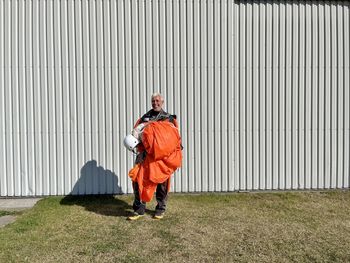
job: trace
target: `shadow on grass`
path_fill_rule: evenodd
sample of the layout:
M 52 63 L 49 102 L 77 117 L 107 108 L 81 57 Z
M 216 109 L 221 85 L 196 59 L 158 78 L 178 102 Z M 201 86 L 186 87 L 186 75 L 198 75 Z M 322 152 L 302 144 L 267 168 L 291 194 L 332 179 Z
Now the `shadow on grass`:
M 79 206 L 84 207 L 88 211 L 107 216 L 123 217 L 127 217 L 133 214 L 133 210 L 132 206 L 123 200 L 119 199 L 112 195 L 95 195 L 77 196 L 69 195 L 65 197 L 60 201 L 60 205 Z M 154 211 L 146 209 L 145 213 L 150 215 L 154 215 Z
M 117 216 L 126 217 L 132 215 L 132 206 L 123 200 L 119 199 L 112 195 L 96 195 L 76 196 L 68 195 L 61 200 L 60 205 L 74 205 L 84 207 L 88 211 L 107 216 Z
M 123 200 L 117 198 L 114 194 L 117 193 L 124 193 L 118 183 L 118 176 L 113 172 L 101 166 L 98 166 L 96 160 L 90 160 L 84 164 L 80 171 L 80 175 L 73 188 L 70 194 L 62 199 L 60 203 L 62 205 L 74 205 L 83 207 L 88 211 L 107 216 L 114 216 L 127 217 L 133 214 L 133 210 L 132 206 Z M 152 214 L 150 210 L 146 209 L 146 214 Z M 103 193 L 99 195 L 94 195 L 91 193 Z
M 80 171 L 80 175 L 73 188 L 70 194 L 62 199 L 60 203 L 62 205 L 74 205 L 83 207 L 88 211 L 107 216 L 120 216 L 122 217 L 131 215 L 132 208 L 133 207 L 126 202 L 114 196 L 115 193 L 124 193 L 118 183 L 119 179 L 117 175 L 110 170 L 98 165 L 96 160 L 91 160 L 86 162 Z M 99 195 L 94 195 L 94 193 L 103 193 Z

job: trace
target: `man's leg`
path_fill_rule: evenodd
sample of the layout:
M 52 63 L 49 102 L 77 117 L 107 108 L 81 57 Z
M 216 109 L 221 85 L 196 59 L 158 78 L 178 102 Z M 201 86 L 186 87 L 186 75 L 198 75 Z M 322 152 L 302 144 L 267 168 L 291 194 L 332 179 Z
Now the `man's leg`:
M 145 214 L 145 212 L 146 204 L 140 200 L 140 197 L 138 184 L 137 182 L 133 182 L 132 185 L 133 185 L 134 195 L 134 200 L 133 205 L 134 215 L 127 218 L 130 220 L 135 220 L 139 218 Z
M 168 195 L 168 180 L 164 181 L 166 182 L 157 185 L 156 193 L 156 197 L 157 203 L 155 214 L 155 218 L 159 218 L 158 219 L 162 218 L 164 213 L 166 209 L 166 203 Z

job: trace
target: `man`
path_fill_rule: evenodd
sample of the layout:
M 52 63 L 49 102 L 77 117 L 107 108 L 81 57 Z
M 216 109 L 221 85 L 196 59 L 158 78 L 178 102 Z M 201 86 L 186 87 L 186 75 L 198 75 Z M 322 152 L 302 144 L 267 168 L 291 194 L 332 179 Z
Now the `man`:
M 142 116 L 136 123 L 134 127 L 136 127 L 141 124 L 154 121 L 165 121 L 167 120 L 171 122 L 177 127 L 176 116 L 169 114 L 163 110 L 164 99 L 160 93 L 154 93 L 151 98 L 152 109 Z M 162 183 L 158 183 L 156 189 L 156 197 L 157 205 L 155 209 L 154 219 L 162 219 L 164 215 L 166 208 L 166 204 L 170 183 L 170 178 Z M 133 206 L 134 214 L 127 219 L 132 220 L 136 220 L 145 215 L 146 203 L 141 200 L 140 196 L 139 185 L 137 181 L 133 181 L 134 199 Z M 147 154 L 142 144 L 138 146 L 138 154 L 136 158 L 135 164 L 141 164 L 145 159 Z

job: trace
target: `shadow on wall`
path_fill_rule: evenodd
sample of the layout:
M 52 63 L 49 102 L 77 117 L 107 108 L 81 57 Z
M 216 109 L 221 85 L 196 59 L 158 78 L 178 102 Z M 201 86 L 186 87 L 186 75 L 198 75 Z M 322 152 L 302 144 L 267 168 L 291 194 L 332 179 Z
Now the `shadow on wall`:
M 84 207 L 87 210 L 100 214 L 110 216 L 129 216 L 133 207 L 123 200 L 119 199 L 112 194 L 122 194 L 122 190 L 118 185 L 118 178 L 116 174 L 109 170 L 107 170 L 100 166 L 97 166 L 97 162 L 94 160 L 90 160 L 80 169 L 80 177 L 70 194 L 62 199 L 60 203 L 62 205 L 76 205 Z
M 101 166 L 97 166 L 97 163 L 94 159 L 85 163 L 85 165 L 81 168 L 80 173 L 80 177 L 74 186 L 73 190 L 71 191 L 70 195 L 88 195 L 97 194 L 101 195 L 110 194 L 119 194 L 123 193 L 121 188 L 118 184 L 118 176 L 110 170 L 105 169 Z

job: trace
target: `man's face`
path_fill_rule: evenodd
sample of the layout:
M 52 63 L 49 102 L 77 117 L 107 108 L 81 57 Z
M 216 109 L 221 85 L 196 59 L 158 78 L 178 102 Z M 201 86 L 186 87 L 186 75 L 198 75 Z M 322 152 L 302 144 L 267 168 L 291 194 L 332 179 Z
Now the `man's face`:
M 159 112 L 162 108 L 163 102 L 161 97 L 157 96 L 155 97 L 153 97 L 151 103 L 152 101 L 152 106 L 153 110 Z

